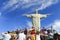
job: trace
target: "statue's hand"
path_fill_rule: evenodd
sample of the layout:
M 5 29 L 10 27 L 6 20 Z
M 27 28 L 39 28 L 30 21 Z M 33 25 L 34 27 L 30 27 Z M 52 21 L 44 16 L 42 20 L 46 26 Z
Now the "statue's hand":
M 45 14 L 45 18 L 48 16 L 52 15 L 50 14 Z

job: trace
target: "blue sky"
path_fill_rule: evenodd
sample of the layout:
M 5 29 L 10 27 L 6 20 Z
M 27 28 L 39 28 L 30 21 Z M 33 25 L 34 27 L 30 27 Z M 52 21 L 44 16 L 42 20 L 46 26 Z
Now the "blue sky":
M 26 18 L 28 17 L 23 16 L 23 14 L 30 14 L 35 13 L 35 11 L 36 9 L 39 10 L 40 15 L 41 14 L 52 14 L 46 18 L 41 19 L 41 29 L 44 25 L 47 29 L 48 27 L 49 29 L 52 24 L 56 30 L 58 29 L 60 29 L 60 1 L 58 0 L 32 0 L 34 1 L 30 0 L 0 0 L 0 36 L 2 32 L 4 32 L 14 30 L 17 28 L 25 29 L 23 28 L 28 27 L 30 28 L 32 25 L 32 24 L 31 20 L 32 22 L 31 18 Z M 58 30 L 58 31 L 59 31 L 60 30 Z

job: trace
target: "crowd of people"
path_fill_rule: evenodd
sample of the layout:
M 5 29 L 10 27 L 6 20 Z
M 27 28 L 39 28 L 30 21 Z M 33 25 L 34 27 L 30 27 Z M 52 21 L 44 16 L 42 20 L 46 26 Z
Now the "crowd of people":
M 51 26 L 51 30 L 49 29 L 47 30 L 44 26 L 41 30 L 37 30 L 35 29 L 37 28 L 33 27 L 30 29 L 29 30 L 27 26 L 26 28 L 21 30 L 22 29 L 18 30 L 20 29 L 16 29 L 16 31 L 11 31 L 10 33 L 10 31 L 3 33 L 2 32 L 3 40 L 60 40 L 59 35 L 60 37 L 59 33 L 58 35 L 57 33 L 54 29 L 53 31 Z

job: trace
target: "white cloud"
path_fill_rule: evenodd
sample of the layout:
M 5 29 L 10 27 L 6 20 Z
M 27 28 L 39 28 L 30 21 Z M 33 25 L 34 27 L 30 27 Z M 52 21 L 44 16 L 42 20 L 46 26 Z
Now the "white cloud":
M 53 4 L 55 4 L 59 1 L 57 0 L 43 0 L 42 3 L 42 5 L 36 10 L 42 10 L 52 5 Z
M 37 6 L 37 8 L 33 7 L 38 10 L 42 10 L 52 5 L 57 3 L 59 1 L 57 0 L 33 0 L 32 2 L 32 0 L 29 2 L 30 3 L 25 5 L 21 8 L 28 8 L 32 6 Z
M 32 22 L 31 21 L 27 21 L 27 23 L 26 23 L 29 28 L 33 27 L 32 26 Z
M 15 4 L 19 2 L 16 0 L 11 0 L 6 3 L 8 4 L 5 4 L 4 9 L 10 8 L 11 7 Z
M 35 9 L 40 10 L 42 10 L 52 5 L 53 4 L 55 4 L 59 1 L 57 0 L 32 0 L 34 1 L 30 0 L 9 0 L 3 7 L 2 9 L 4 10 L 8 9 L 12 7 L 12 10 L 10 11 L 12 11 L 21 7 L 23 9 L 27 9 L 33 7 L 31 6 L 36 6 L 34 7 L 30 10 L 34 9 L 35 11 Z M 18 5 L 18 7 L 14 6 L 17 5 Z
M 17 9 L 19 6 L 18 4 L 16 5 L 9 10 L 8 12 L 10 12 Z
M 53 28 L 58 31 L 60 32 L 60 21 L 58 20 L 54 22 L 56 23 L 53 24 Z
M 54 29 L 58 32 L 60 32 L 60 20 L 55 20 L 52 24 L 48 25 L 50 26 L 48 27 L 53 26 L 53 30 Z M 50 28 L 49 27 L 49 29 L 50 29 Z

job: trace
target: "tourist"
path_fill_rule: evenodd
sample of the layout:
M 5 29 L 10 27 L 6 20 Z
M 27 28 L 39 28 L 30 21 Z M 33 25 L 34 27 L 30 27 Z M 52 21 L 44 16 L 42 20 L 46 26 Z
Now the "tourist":
M 19 29 L 17 28 L 15 32 L 16 32 L 17 36 L 19 33 Z
M 24 31 L 24 33 L 27 37 L 29 32 L 28 28 L 27 26 Z
M 17 35 L 15 31 L 12 31 L 11 34 L 11 39 L 9 40 L 16 40 L 18 36 Z
M 35 36 L 36 32 L 35 31 L 35 27 L 32 27 L 32 30 L 30 30 L 30 34 L 31 40 L 35 40 Z
M 4 40 L 10 40 L 11 36 L 9 33 L 11 32 L 4 32 L 6 33 L 2 33 L 3 39 Z
M 18 36 L 18 39 L 16 40 L 26 40 L 26 35 L 24 34 L 24 30 L 20 30 L 20 32 Z
M 56 32 L 53 36 L 53 40 L 59 40 L 59 34 L 57 33 Z
M 48 30 L 48 40 L 53 40 L 53 32 L 52 34 L 50 30 Z
M 27 26 L 24 31 L 25 36 L 26 34 L 26 39 L 30 37 L 28 37 L 29 35 L 28 36 L 29 31 Z
M 46 37 L 48 37 L 47 33 L 48 34 L 47 30 L 44 30 L 44 40 L 45 40 L 49 39 Z
M 30 30 L 30 34 L 35 34 L 36 33 L 35 28 L 36 27 L 32 27 L 32 30 Z
M 46 40 L 46 36 L 45 36 L 47 33 L 46 28 L 44 26 L 41 30 L 41 32 L 43 35 L 41 37 L 42 40 Z
M 37 31 L 36 34 L 36 40 L 41 40 L 40 37 L 40 31 Z
M 26 27 L 24 31 L 24 34 L 27 35 L 28 33 L 28 28 Z
M 46 29 L 44 26 L 41 30 L 42 34 L 43 32 L 43 35 Z
M 16 40 L 14 36 L 15 35 L 11 35 L 11 39 L 9 40 Z

